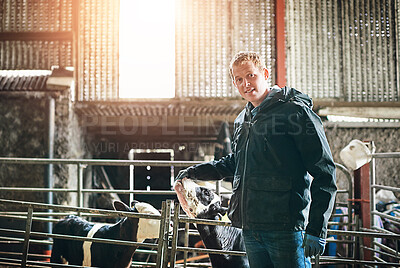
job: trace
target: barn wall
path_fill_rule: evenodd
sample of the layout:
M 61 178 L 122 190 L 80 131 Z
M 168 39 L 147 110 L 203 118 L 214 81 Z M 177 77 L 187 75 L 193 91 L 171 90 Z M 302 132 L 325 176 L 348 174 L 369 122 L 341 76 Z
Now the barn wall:
M 25 157 L 42 158 L 47 156 L 47 152 L 48 132 L 47 134 L 48 122 L 47 117 L 48 111 L 47 96 L 40 95 L 33 93 L 29 95 L 19 95 L 11 97 L 4 95 L 0 99 L 0 155 L 3 157 Z M 55 104 L 56 110 L 55 123 L 54 158 L 84 158 L 82 137 L 70 101 L 69 94 L 66 93 L 56 98 Z M 44 187 L 45 166 L 25 164 L 21 165 L 13 164 L 0 164 L 0 185 L 11 187 Z M 76 167 L 69 165 L 54 165 L 54 175 L 55 187 L 69 188 L 76 187 Z M 0 198 L 31 201 L 38 202 L 44 202 L 44 193 L 0 192 Z M 68 203 L 73 201 L 64 194 L 54 194 L 55 203 Z

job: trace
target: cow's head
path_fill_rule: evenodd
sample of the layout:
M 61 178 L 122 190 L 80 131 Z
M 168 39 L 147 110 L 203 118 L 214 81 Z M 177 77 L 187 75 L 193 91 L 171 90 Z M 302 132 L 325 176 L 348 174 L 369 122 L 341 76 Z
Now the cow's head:
M 139 218 L 138 222 L 137 233 L 137 241 L 141 242 L 148 238 L 158 238 L 159 236 L 160 220 L 152 219 Z M 115 210 L 120 211 L 127 211 L 139 213 L 155 215 L 160 216 L 160 212 L 150 204 L 143 202 L 139 202 L 135 200 L 131 203 L 131 208 L 119 201 L 114 201 L 114 206 Z M 128 218 L 131 219 L 136 219 L 134 218 Z
M 147 238 L 159 238 L 160 221 L 161 220 L 140 218 L 139 222 L 138 231 L 138 240 L 136 241 L 143 241 Z M 134 202 L 133 205 L 135 209 L 136 209 L 138 213 L 149 214 L 154 215 L 161 216 L 160 212 L 150 204 L 143 202 Z
M 182 208 L 189 217 L 197 218 L 210 219 L 214 219 L 218 215 L 223 215 L 226 213 L 227 209 L 221 206 L 221 201 L 220 197 L 211 190 L 207 188 L 200 186 L 190 179 L 186 178 L 181 179 L 183 180 L 178 180 L 175 182 L 174 189 L 177 194 L 177 196 Z

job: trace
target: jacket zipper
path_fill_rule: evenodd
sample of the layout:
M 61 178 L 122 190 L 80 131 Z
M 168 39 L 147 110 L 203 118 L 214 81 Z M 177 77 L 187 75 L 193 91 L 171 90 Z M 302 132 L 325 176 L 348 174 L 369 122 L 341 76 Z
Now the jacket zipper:
M 250 121 L 249 124 L 249 128 L 246 140 L 245 154 L 244 167 L 242 180 L 241 184 L 242 188 L 241 201 L 241 219 L 242 217 L 241 224 L 243 230 L 244 224 L 244 186 L 246 174 L 247 164 L 249 139 L 250 135 L 250 131 L 252 126 L 255 122 Z

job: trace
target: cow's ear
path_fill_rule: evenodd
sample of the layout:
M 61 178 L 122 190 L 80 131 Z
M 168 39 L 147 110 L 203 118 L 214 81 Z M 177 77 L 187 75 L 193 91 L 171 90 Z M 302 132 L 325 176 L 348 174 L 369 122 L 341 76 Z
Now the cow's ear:
M 113 202 L 113 206 L 116 211 L 130 211 L 131 209 L 124 203 L 120 201 L 116 200 Z
M 134 208 L 137 203 L 139 203 L 139 201 L 135 200 L 134 199 L 131 203 L 131 208 Z

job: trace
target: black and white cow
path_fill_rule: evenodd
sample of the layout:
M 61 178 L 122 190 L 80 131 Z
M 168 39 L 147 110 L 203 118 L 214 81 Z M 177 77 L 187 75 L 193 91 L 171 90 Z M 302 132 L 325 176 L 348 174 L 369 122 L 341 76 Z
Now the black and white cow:
M 53 234 L 58 234 L 109 239 L 116 240 L 121 240 L 137 242 L 141 242 L 147 238 L 157 238 L 159 233 L 160 220 L 125 217 L 113 225 L 107 224 L 97 224 L 91 223 L 75 215 L 69 215 L 54 225 L 53 230 Z M 52 263 L 67 263 L 71 265 L 76 265 L 102 267 L 120 267 L 129 267 L 134 253 L 137 247 L 93 242 L 61 239 L 54 238 L 51 259 Z M 115 210 L 120 211 L 135 212 L 157 215 L 161 215 L 154 207 L 149 204 L 135 201 L 132 208 L 119 201 L 114 201 L 113 205 Z
M 193 181 L 187 178 L 175 181 L 174 189 L 182 208 L 188 216 L 193 218 L 217 220 L 221 218 L 226 213 L 227 209 L 221 206 L 221 201 L 218 195 L 211 190 L 207 188 L 200 186 Z M 211 249 L 234 251 L 245 251 L 245 247 L 241 229 L 229 226 L 221 226 L 197 224 L 196 227 L 203 241 L 206 248 Z M 210 258 L 212 265 L 212 267 L 217 268 L 221 267 L 226 268 L 233 267 L 231 268 L 249 267 L 248 258 L 245 256 L 210 254 Z

